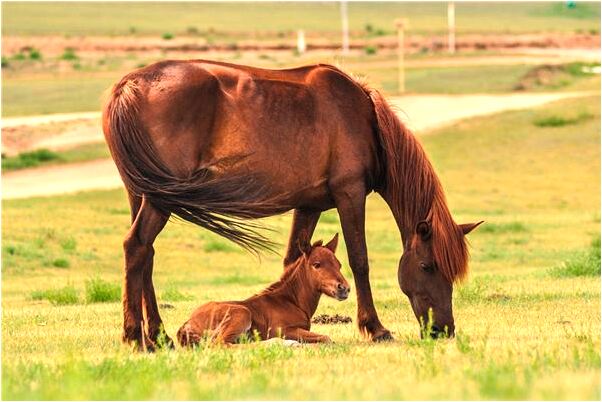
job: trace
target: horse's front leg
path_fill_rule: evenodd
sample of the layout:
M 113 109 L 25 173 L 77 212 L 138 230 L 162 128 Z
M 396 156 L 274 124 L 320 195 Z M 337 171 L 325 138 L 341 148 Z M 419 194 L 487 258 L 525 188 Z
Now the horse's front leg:
M 389 330 L 383 327 L 378 317 L 373 301 L 369 279 L 369 268 L 365 235 L 365 203 L 366 191 L 363 185 L 356 184 L 333 192 L 337 208 L 341 221 L 342 228 L 347 248 L 349 261 L 355 281 L 358 306 L 358 323 L 360 332 L 369 336 L 374 341 L 391 340 L 392 336 Z
M 155 350 L 155 342 L 144 334 L 142 306 L 144 306 L 150 333 L 161 326 L 161 322 L 154 298 L 154 289 L 151 294 L 147 289 L 152 289 L 152 279 L 148 271 L 152 272 L 152 264 L 154 253 L 153 243 L 157 236 L 166 224 L 168 218 L 157 210 L 144 198 L 141 203 L 132 203 L 132 212 L 138 211 L 124 242 L 125 262 L 125 278 L 122 298 L 124 319 L 123 330 L 123 341 L 129 343 L 135 343 L 139 349 Z M 152 305 L 154 301 L 154 311 Z
M 302 230 L 306 231 L 309 239 L 311 239 L 321 213 L 319 210 L 307 209 L 295 209 L 294 211 L 293 220 L 287 251 L 284 261 L 284 265 L 285 267 L 299 258 L 301 254 L 298 244 L 299 235 Z

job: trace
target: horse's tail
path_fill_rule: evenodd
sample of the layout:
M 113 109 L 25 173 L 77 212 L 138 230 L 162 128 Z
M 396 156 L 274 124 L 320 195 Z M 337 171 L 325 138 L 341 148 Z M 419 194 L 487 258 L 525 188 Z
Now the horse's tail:
M 142 98 L 141 90 L 135 82 L 126 78 L 113 87 L 108 101 L 103 110 L 103 129 L 108 146 L 127 190 L 137 195 L 146 197 L 154 207 L 166 214 L 174 214 L 180 218 L 198 225 L 226 238 L 253 252 L 263 249 L 271 250 L 274 244 L 257 231 L 263 226 L 245 220 L 264 217 L 274 213 L 275 204 L 261 196 L 266 193 L 257 183 L 256 177 L 246 176 L 233 176 L 221 178 L 212 178 L 208 169 L 199 169 L 187 177 L 176 177 L 161 160 L 154 146 L 139 119 L 140 105 Z

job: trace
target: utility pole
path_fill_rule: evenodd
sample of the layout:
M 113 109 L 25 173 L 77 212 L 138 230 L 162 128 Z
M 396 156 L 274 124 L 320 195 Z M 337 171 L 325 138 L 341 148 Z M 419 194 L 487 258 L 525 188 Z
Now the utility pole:
M 306 44 L 304 30 L 300 29 L 297 32 L 297 50 L 299 54 L 301 54 L 305 53 L 306 49 Z
M 342 26 L 342 50 L 343 54 L 349 54 L 349 32 L 348 13 L 347 0 L 342 0 L 340 6 Z
M 455 1 L 449 1 L 448 4 L 448 49 L 449 53 L 454 54 L 456 46 L 455 41 Z
M 408 25 L 407 19 L 402 18 L 395 20 L 395 24 L 397 29 L 398 37 L 398 90 L 399 94 L 403 94 L 405 91 L 405 77 L 404 56 L 405 48 L 404 50 L 405 43 L 404 30 Z

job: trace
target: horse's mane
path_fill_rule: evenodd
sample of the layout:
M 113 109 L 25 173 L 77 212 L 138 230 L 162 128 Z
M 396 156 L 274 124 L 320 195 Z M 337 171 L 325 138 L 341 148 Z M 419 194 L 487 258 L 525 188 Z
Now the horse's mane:
M 365 83 L 347 76 L 364 90 L 373 103 L 378 125 L 377 129 L 385 158 L 386 174 L 383 191 L 388 195 L 396 216 L 401 217 L 403 229 L 414 231 L 418 222 L 425 220 L 430 223 L 434 258 L 438 268 L 450 283 L 465 278 L 468 268 L 468 250 L 464 235 L 461 229 L 454 221 L 448 208 L 444 191 L 435 171 L 422 146 L 410 130 L 403 125 L 383 96 Z

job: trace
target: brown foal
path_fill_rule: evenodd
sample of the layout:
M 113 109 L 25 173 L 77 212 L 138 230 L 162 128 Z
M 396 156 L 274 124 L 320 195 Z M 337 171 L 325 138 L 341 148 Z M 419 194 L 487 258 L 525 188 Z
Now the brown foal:
M 311 319 L 317 308 L 321 295 L 325 294 L 338 300 L 346 300 L 349 294 L 350 287 L 340 271 L 341 265 L 335 255 L 338 239 L 338 233 L 330 242 L 323 246 L 320 240 L 311 245 L 306 234 L 299 239 L 300 258 L 288 265 L 280 279 L 260 293 L 242 301 L 210 302 L 201 306 L 194 311 L 190 319 L 182 325 L 177 334 L 178 341 L 183 346 L 191 346 L 198 343 L 205 336 L 215 342 L 229 344 L 237 342 L 241 336 L 257 334 L 263 340 L 278 337 L 308 343 L 330 342 L 330 337 L 310 332 Z

